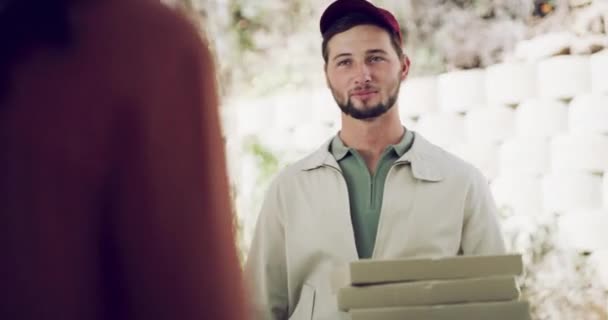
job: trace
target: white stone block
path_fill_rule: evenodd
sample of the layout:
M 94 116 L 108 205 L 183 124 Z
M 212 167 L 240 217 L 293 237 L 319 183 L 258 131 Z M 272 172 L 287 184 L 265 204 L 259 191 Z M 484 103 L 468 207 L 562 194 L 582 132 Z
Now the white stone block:
M 429 141 L 442 147 L 459 144 L 465 141 L 465 136 L 464 117 L 460 115 L 451 113 L 434 113 L 421 116 L 418 120 L 416 126 L 416 130 Z
M 591 80 L 589 56 L 562 55 L 553 57 L 540 61 L 538 65 L 538 88 L 541 97 L 559 99 L 565 99 L 572 98 L 577 95 L 590 92 L 591 88 Z
M 492 181 L 491 188 L 498 208 L 502 210 L 509 210 L 518 215 L 524 215 L 534 217 L 542 214 L 542 204 L 541 179 L 537 176 L 526 174 L 519 172 L 508 172 L 503 171 Z
M 567 128 L 568 114 L 567 105 L 560 101 L 549 99 L 532 99 L 526 101 L 519 105 L 515 112 L 515 121 L 516 135 L 523 137 L 541 137 L 546 138 L 557 134 L 566 132 Z
M 598 275 L 600 282 L 605 289 L 608 290 L 608 250 L 598 250 L 593 252 L 591 256 L 590 261 L 594 265 Z
M 592 92 L 599 94 L 608 94 L 608 49 L 605 49 L 594 54 L 590 56 L 591 83 Z
M 233 137 L 226 140 L 225 146 L 225 150 L 227 169 L 229 176 L 232 181 L 238 181 L 239 175 L 241 168 L 240 157 L 244 150 L 243 146 L 243 140 Z
M 311 123 L 307 124 L 301 124 L 294 129 L 292 139 L 289 144 L 297 151 L 312 152 L 318 149 L 325 142 L 332 138 L 337 132 L 333 132 L 332 127 L 316 123 Z
M 413 131 L 417 131 L 417 120 L 416 120 L 412 118 L 401 115 L 401 122 L 403 126 L 409 130 Z
M 231 111 L 236 120 L 235 125 L 239 136 L 256 135 L 267 128 L 276 126 L 277 124 L 275 116 L 275 104 L 271 103 L 267 100 L 263 99 L 249 99 L 236 102 L 231 108 L 235 108 Z
M 519 172 L 534 175 L 540 175 L 548 172 L 550 162 L 549 141 L 544 138 L 526 138 L 517 137 L 506 140 L 500 147 L 499 152 L 499 172 Z
M 234 106 L 226 104 L 220 106 L 219 111 L 219 116 L 221 125 L 222 133 L 224 137 L 234 137 L 238 135 L 239 131 L 237 124 L 238 120 L 236 112 L 234 112 Z
M 274 126 L 283 129 L 292 129 L 304 123 L 315 123 L 315 118 L 314 113 L 309 103 L 310 99 L 310 95 L 308 93 L 294 92 L 287 92 L 269 98 L 267 102 L 269 105 L 274 106 L 275 110 Z
M 529 40 L 524 40 L 517 43 L 515 47 L 514 54 L 518 60 L 535 61 L 560 54 L 567 51 L 576 37 L 572 32 L 550 32 L 545 34 L 541 34 Z
M 560 213 L 582 209 L 597 209 L 602 207 L 601 190 L 601 176 L 588 173 L 565 171 L 563 172 L 551 173 L 543 177 L 542 182 L 543 204 L 543 209 L 545 213 L 551 213 L 556 212 Z
M 450 146 L 446 149 L 479 169 L 488 180 L 494 179 L 498 174 L 498 144 L 487 142 L 468 142 Z
M 238 195 L 240 199 L 242 199 L 244 203 L 250 203 L 253 199 L 254 195 L 253 194 L 259 181 L 260 169 L 256 156 L 250 152 L 241 153 L 239 160 L 241 162 L 239 168 L 238 176 L 235 180 L 237 184 L 237 187 L 240 191 Z M 239 211 L 243 216 L 247 216 L 251 214 L 257 214 L 257 212 Z
M 581 35 L 575 39 L 570 47 L 570 54 L 575 55 L 589 55 L 602 49 L 608 47 L 608 38 L 603 34 L 591 34 L 586 30 L 581 30 Z M 586 8 L 589 10 L 593 10 L 598 11 L 598 8 Z M 585 20 L 590 21 L 589 17 L 585 18 L 578 21 Z M 594 0 L 578 0 L 581 1 L 586 1 L 591 2 Z M 602 20 L 596 20 L 597 23 Z M 608 12 L 608 8 L 604 11 Z M 597 17 L 599 18 L 599 14 Z
M 513 135 L 514 135 L 515 120 L 513 108 L 499 105 L 485 108 L 474 109 L 468 112 L 465 117 L 465 123 L 466 137 L 467 141 L 482 142 L 500 142 Z
M 510 62 L 493 65 L 486 68 L 485 83 L 486 81 L 486 93 L 489 104 L 500 104 L 509 105 L 518 104 L 534 96 L 536 91 L 536 65 L 530 63 L 514 62 Z
M 575 97 L 571 102 L 569 107 L 568 126 L 570 132 L 583 133 L 593 133 L 608 134 L 608 95 L 595 94 L 595 95 L 588 94 Z M 606 80 L 608 83 L 608 74 L 606 74 Z
M 595 173 L 603 173 L 608 167 L 608 136 L 596 134 L 565 134 L 556 136 L 550 141 L 551 167 L 553 171 L 568 170 L 581 171 Z
M 592 252 L 598 250 L 604 250 L 608 249 L 608 210 L 580 210 L 578 211 L 567 212 L 560 217 L 558 226 L 559 230 L 559 235 L 564 244 L 574 250 Z
M 303 97 L 304 100 L 298 101 L 302 105 L 305 107 L 309 106 L 312 112 L 312 123 L 320 123 L 325 125 L 336 126 L 340 125 L 341 117 L 341 112 L 332 95 L 329 89 L 325 88 L 321 88 L 319 89 L 311 90 L 309 98 Z
M 437 82 L 437 78 L 433 76 L 421 77 L 408 79 L 402 83 L 399 96 L 400 115 L 410 117 L 416 117 L 428 113 L 437 111 L 438 100 Z
M 295 129 L 289 129 L 277 127 L 268 127 L 260 132 L 257 136 L 258 141 L 263 147 L 268 149 L 270 152 L 278 154 L 288 150 L 293 147 L 291 144 L 293 137 L 293 133 Z
M 463 112 L 486 104 L 485 87 L 485 71 L 481 69 L 472 69 L 470 70 L 455 71 L 442 74 L 438 76 L 439 110 L 453 112 Z
M 603 178 L 603 200 L 604 208 L 608 209 L 608 174 L 606 173 L 604 173 Z

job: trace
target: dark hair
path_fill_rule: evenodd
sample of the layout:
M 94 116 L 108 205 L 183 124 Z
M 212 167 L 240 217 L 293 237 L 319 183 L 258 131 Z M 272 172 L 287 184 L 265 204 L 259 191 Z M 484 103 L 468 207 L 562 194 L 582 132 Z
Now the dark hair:
M 41 45 L 53 48 L 65 48 L 71 43 L 71 31 L 69 19 L 69 8 L 70 0 L 45 0 L 41 1 L 29 0 L 0 0 L 0 42 L 2 46 L 0 53 L 0 101 L 10 92 L 10 79 L 13 66 L 27 57 L 30 50 L 35 46 Z
M 398 34 L 394 33 L 389 27 L 379 20 L 360 13 L 352 13 L 344 16 L 331 25 L 322 36 L 323 40 L 322 45 L 322 56 L 326 64 L 328 60 L 328 50 L 327 45 L 330 39 L 337 34 L 344 32 L 358 25 L 374 25 L 383 29 L 390 34 L 391 44 L 400 58 L 403 58 L 403 50 L 401 46 L 401 42 Z

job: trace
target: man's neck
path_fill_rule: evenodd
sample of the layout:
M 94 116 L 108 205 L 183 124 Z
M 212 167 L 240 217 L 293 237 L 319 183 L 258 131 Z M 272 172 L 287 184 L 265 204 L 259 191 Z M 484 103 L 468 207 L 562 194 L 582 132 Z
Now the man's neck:
M 375 167 L 385 149 L 391 145 L 397 144 L 402 138 L 405 132 L 404 128 L 400 121 L 397 110 L 392 110 L 379 117 L 369 121 L 357 120 L 342 114 L 342 128 L 339 135 L 345 145 L 356 150 L 362 155 L 371 171 L 374 171 Z

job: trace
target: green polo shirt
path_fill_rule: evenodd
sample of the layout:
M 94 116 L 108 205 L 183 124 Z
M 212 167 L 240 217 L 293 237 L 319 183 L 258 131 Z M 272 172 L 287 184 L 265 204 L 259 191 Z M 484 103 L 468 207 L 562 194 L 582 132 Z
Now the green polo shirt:
M 413 143 L 414 135 L 411 131 L 407 130 L 400 142 L 385 149 L 378 163 L 374 175 L 371 174 L 362 156 L 355 150 L 345 145 L 337 134 L 330 144 L 330 150 L 340 166 L 348 188 L 350 207 L 350 211 L 357 251 L 360 258 L 371 258 L 373 253 L 382 203 L 384 186 L 385 181 L 392 164 L 408 151 Z

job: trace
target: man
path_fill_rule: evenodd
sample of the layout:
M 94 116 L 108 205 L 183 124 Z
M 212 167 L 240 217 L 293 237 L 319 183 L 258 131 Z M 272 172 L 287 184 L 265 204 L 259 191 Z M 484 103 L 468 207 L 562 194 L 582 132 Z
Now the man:
M 505 250 L 497 218 L 497 212 L 486 181 L 478 170 L 427 141 L 420 135 L 404 128 L 399 119 L 397 100 L 400 84 L 407 78 L 410 62 L 401 49 L 402 39 L 398 23 L 392 14 L 363 0 L 338 0 L 327 8 L 320 20 L 327 83 L 342 113 L 340 132 L 314 153 L 282 171 L 270 186 L 260 214 L 246 268 L 257 310 L 258 319 L 347 319 L 347 314 L 338 311 L 335 295 L 330 285 L 330 275 L 337 265 L 364 258 L 378 259 L 453 256 L 460 254 L 503 254 Z

